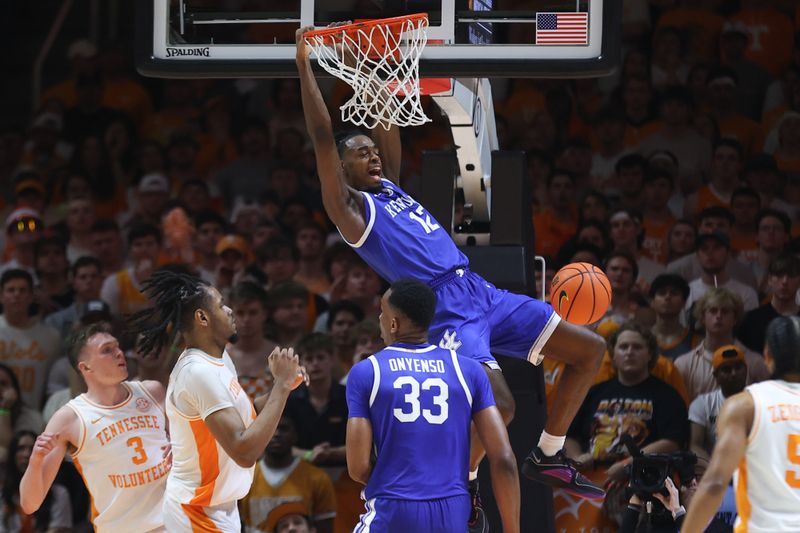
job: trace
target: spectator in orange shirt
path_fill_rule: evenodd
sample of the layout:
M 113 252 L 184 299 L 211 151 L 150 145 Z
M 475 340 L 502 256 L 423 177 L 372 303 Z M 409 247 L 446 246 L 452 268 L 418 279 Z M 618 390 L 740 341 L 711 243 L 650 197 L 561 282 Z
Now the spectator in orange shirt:
M 761 129 L 759 124 L 741 113 L 737 107 L 737 90 L 739 83 L 738 75 L 730 67 L 718 67 L 709 74 L 708 84 L 710 95 L 711 110 L 718 123 L 721 137 L 735 139 L 741 144 L 746 153 L 755 153 L 760 150 L 761 140 Z
M 139 125 L 154 111 L 150 95 L 139 80 L 130 75 L 133 71 L 130 64 L 131 54 L 118 43 L 104 46 L 99 59 L 99 66 L 103 74 L 105 89 L 103 95 L 103 105 L 121 112 Z
M 730 233 L 732 250 L 736 253 L 737 259 L 744 262 L 749 262 L 756 258 L 758 254 L 756 223 L 760 208 L 760 197 L 754 189 L 747 187 L 740 187 L 734 191 L 731 197 L 731 208 L 735 221 Z
M 743 22 L 749 32 L 750 39 L 746 57 L 760 65 L 774 76 L 778 76 L 791 61 L 791 51 L 787 44 L 792 40 L 793 28 L 791 19 L 772 6 L 773 2 L 766 2 L 762 0 L 742 0 L 742 10 L 733 16 L 732 20 Z
M 73 107 L 76 103 L 75 81 L 78 76 L 91 73 L 95 71 L 97 67 L 97 49 L 95 45 L 87 39 L 79 39 L 72 42 L 67 49 L 66 57 L 70 65 L 70 78 L 50 87 L 43 93 L 40 99 L 40 104 L 53 100 L 59 101 L 66 107 Z
M 198 116 L 198 109 L 192 85 L 189 80 L 168 79 L 164 81 L 162 97 L 162 104 L 158 110 L 150 115 L 141 127 L 141 138 L 157 141 L 164 146 L 176 131 L 185 131 L 191 129 Z
M 536 248 L 537 254 L 555 257 L 561 247 L 568 239 L 574 235 L 577 228 L 577 215 L 574 197 L 575 193 L 575 181 L 573 176 L 570 172 L 556 169 L 548 177 L 547 186 L 549 205 L 536 215 L 533 220 L 536 239 Z
M 318 223 L 310 221 L 305 221 L 299 225 L 295 233 L 295 244 L 299 253 L 298 270 L 293 279 L 301 283 L 311 292 L 322 296 L 327 295 L 331 288 L 331 282 L 328 278 L 324 268 L 323 256 L 325 249 L 326 232 Z
M 686 39 L 686 54 L 690 60 L 699 60 L 710 61 L 715 60 L 718 52 L 717 42 L 724 19 L 715 12 L 718 6 L 718 0 L 682 0 L 678 2 L 670 2 L 678 5 L 665 10 L 658 20 L 657 28 L 664 27 L 678 27 L 684 32 Z
M 730 139 L 720 139 L 714 147 L 710 173 L 710 180 L 708 184 L 691 195 L 687 200 L 684 208 L 685 216 L 690 219 L 707 208 L 716 206 L 729 208 L 731 199 L 731 195 L 736 188 L 740 186 L 741 182 L 742 159 L 743 155 L 742 146 L 737 141 Z
M 669 201 L 674 187 L 672 175 L 666 170 L 658 168 L 650 168 L 645 182 L 643 198 L 644 202 L 643 220 L 644 238 L 641 254 L 660 264 L 666 265 L 668 257 L 668 235 L 676 220 L 669 209 Z
M 626 121 L 626 128 L 624 140 L 625 146 L 633 148 L 637 146 L 641 140 L 647 136 L 653 125 L 654 116 L 653 109 L 653 92 L 649 77 L 631 76 L 622 80 L 622 97 Z

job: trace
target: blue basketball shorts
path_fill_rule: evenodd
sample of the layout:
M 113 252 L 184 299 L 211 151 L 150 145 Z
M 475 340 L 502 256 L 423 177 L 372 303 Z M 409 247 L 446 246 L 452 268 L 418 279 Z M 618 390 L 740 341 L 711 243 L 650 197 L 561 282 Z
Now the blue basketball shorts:
M 437 297 L 436 313 L 429 331 L 430 343 L 455 350 L 461 355 L 472 358 L 492 368 L 499 368 L 492 354 L 494 353 L 527 360 L 533 364 L 539 364 L 543 358 L 541 351 L 560 321 L 550 304 L 525 296 L 499 289 L 478 275 L 465 268 L 456 270 L 434 280 L 430 284 Z
M 470 497 L 467 495 L 436 499 L 415 501 L 383 498 L 375 498 L 365 501 L 366 512 L 361 515 L 359 522 L 354 529 L 352 533 L 466 533 L 471 507 Z

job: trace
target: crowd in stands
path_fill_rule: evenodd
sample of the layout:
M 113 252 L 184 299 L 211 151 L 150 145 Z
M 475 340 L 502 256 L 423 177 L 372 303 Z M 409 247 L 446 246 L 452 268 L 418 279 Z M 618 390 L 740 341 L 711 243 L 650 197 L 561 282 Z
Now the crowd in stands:
M 134 73 L 125 46 L 102 46 L 79 38 L 66 51 L 72 74 L 43 92 L 37 110 L 25 124 L 0 124 L 0 252 L 0 462 L 3 473 L 0 531 L 87 531 L 90 504 L 75 467 L 66 460 L 42 510 L 28 517 L 18 507 L 18 486 L 36 435 L 56 410 L 84 387 L 65 359 L 62 339 L 77 327 L 99 321 L 110 321 L 129 356 L 132 379 L 168 380 L 170 352 L 155 359 L 138 352 L 136 333 L 126 330 L 123 317 L 148 305 L 140 284 L 158 268 L 188 269 L 219 288 L 236 315 L 239 337 L 228 349 L 238 369 L 241 386 L 253 397 L 271 389 L 265 356 L 277 345 L 296 348 L 311 380 L 292 394 L 279 427 L 256 469 L 255 482 L 240 511 L 248 532 L 270 532 L 298 516 L 319 533 L 351 531 L 362 508 L 358 487 L 345 473 L 346 380 L 353 363 L 383 347 L 377 320 L 384 281 L 345 244 L 323 212 L 313 156 L 304 123 L 297 80 L 147 80 Z M 723 399 L 770 375 L 763 358 L 764 332 L 771 319 L 800 312 L 800 8 L 792 0 L 625 0 L 622 66 L 608 78 L 569 80 L 493 80 L 500 146 L 527 151 L 537 254 L 547 257 L 546 289 L 559 266 L 582 260 L 604 268 L 613 288 L 611 307 L 594 327 L 609 343 L 597 380 L 568 434 L 567 450 L 591 478 L 610 489 L 602 506 L 555 491 L 556 531 L 615 531 L 629 504 L 624 490 L 630 457 L 621 437 L 628 435 L 647 452 L 693 451 L 699 459 L 695 475 L 681 481 L 681 501 L 687 504 L 714 444 L 714 423 Z M 422 150 L 452 147 L 448 126 L 427 101 L 433 123 L 404 132 L 403 186 L 413 194 L 419 187 Z M 547 359 L 544 364 L 548 393 L 564 369 Z M 718 527 L 730 530 L 736 507 L 731 503 L 718 514 Z

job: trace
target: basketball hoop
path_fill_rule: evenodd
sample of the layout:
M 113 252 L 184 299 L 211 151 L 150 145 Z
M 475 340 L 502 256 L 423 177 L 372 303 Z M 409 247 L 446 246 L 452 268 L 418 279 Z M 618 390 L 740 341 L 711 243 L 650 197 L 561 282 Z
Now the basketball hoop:
M 328 72 L 349 84 L 354 90 L 354 96 L 340 107 L 342 120 L 371 129 L 379 125 L 388 130 L 392 124 L 399 126 L 419 126 L 431 120 L 425 115 L 420 99 L 419 58 L 427 42 L 428 16 L 424 13 L 365 21 L 308 32 L 304 37 L 306 42 L 312 49 L 319 63 Z

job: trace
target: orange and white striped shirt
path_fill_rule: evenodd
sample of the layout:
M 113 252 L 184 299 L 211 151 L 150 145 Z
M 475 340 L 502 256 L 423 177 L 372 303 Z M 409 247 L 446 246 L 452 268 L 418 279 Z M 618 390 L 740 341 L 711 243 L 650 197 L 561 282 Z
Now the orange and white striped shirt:
M 734 475 L 735 492 L 738 515 L 734 528 L 735 533 L 779 533 L 800 532 L 800 384 L 771 380 L 747 386 L 746 390 L 752 397 L 754 405 L 753 424 L 748 438 L 747 451 Z
M 166 410 L 169 422 L 173 456 L 173 467 L 168 477 L 164 509 L 167 528 L 208 531 L 227 530 L 223 524 L 215 523 L 213 507 L 226 508 L 228 516 L 232 512 L 237 515 L 224 518 L 228 523 L 239 519 L 235 510 L 236 502 L 247 494 L 253 481 L 254 467 L 244 469 L 232 459 L 215 439 L 205 422 L 206 417 L 229 406 L 237 410 L 246 428 L 254 421 L 256 414 L 252 403 L 238 382 L 235 366 L 226 351 L 221 358 L 213 357 L 198 349 L 187 349 L 180 356 L 171 373 L 167 391 Z M 183 516 L 170 516 L 176 512 L 182 512 Z
M 72 456 L 75 467 L 80 473 L 91 496 L 92 522 L 96 532 L 138 533 L 163 527 L 162 503 L 169 466 L 169 459 L 164 459 L 162 447 L 168 443 L 165 412 L 140 382 L 122 382 L 130 392 L 126 400 L 115 406 L 102 406 L 94 403 L 83 394 L 66 403 L 77 414 L 81 426 L 79 446 Z

